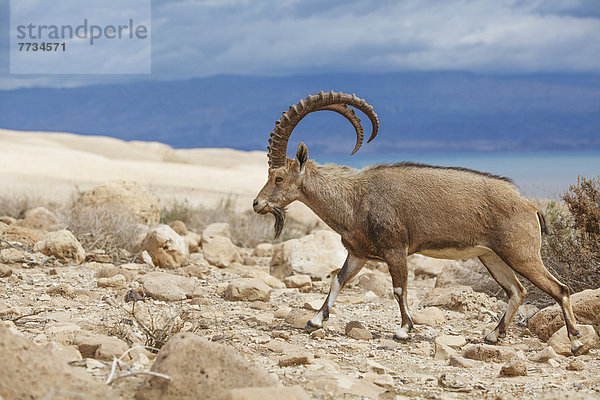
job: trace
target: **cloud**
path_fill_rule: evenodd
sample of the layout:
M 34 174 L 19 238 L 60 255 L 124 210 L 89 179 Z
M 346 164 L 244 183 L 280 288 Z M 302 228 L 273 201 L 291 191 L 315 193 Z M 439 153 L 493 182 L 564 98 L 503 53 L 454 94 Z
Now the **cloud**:
M 466 70 L 484 73 L 569 72 L 597 72 L 600 68 L 600 4 L 597 0 L 509 1 L 485 0 L 474 1 L 412 0 L 397 2 L 367 2 L 359 0 L 334 0 L 325 2 L 318 0 L 187 0 L 169 1 L 153 1 L 152 18 L 152 79 L 177 79 L 225 74 L 279 75 L 341 71 Z M 11 80 L 3 76 L 0 82 Z M 67 82 L 64 78 L 56 82 Z

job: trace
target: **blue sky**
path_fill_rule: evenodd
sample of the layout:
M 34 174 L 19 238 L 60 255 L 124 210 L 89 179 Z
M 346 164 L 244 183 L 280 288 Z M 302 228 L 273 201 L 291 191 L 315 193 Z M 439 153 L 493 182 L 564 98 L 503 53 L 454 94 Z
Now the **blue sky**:
M 449 0 L 372 1 L 358 0 L 152 0 L 152 75 L 105 76 L 99 75 L 10 75 L 8 65 L 9 0 L 1 0 L 0 15 L 0 35 L 5 38 L 0 47 L 0 89 L 36 86 L 66 87 L 126 80 L 155 79 L 184 79 L 218 74 L 277 75 L 306 74 L 337 71 L 358 72 L 379 72 L 429 70 L 465 70 L 483 73 L 530 73 L 545 72 L 596 73 L 600 70 L 600 0 L 533 0 L 511 1 L 485 0 L 471 1 Z M 33 6 L 43 0 L 18 0 L 32 3 L 32 19 L 44 17 L 44 7 Z M 82 0 L 53 0 L 57 4 Z

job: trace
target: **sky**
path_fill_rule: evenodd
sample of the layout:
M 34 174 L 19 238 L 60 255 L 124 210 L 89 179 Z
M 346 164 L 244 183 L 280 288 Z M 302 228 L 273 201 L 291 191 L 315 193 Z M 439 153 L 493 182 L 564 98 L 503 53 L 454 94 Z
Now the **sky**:
M 498 74 L 545 73 L 598 73 L 600 69 L 600 0 L 476 0 L 410 0 L 406 1 L 320 0 L 152 0 L 151 38 L 152 42 L 152 73 L 139 75 L 9 75 L 8 43 L 10 20 L 9 0 L 0 0 L 0 37 L 6 38 L 0 43 L 0 89 L 41 86 L 68 87 L 124 81 L 150 80 L 176 80 L 225 74 L 270 76 L 332 72 L 382 72 L 436 70 L 459 70 Z M 48 0 L 12 0 L 28 6 L 32 21 L 43 19 Z M 69 13 L 69 4 L 82 0 L 51 0 L 52 4 Z

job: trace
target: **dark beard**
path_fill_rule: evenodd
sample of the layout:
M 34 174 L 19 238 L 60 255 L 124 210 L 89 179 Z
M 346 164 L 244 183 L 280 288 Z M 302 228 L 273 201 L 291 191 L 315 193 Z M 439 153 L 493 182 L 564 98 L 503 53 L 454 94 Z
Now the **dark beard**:
M 275 219 L 274 230 L 275 228 L 275 234 L 274 238 L 277 239 L 280 237 L 284 225 L 285 219 L 285 215 L 286 213 L 285 208 L 283 208 L 273 207 L 270 212 L 274 215 Z

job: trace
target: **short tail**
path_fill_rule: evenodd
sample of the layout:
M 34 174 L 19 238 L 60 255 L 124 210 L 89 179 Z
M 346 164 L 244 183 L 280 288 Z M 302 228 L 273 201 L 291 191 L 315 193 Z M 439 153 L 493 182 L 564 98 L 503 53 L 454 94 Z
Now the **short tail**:
M 536 212 L 540 225 L 541 229 L 541 233 L 547 235 L 548 233 L 548 231 L 544 216 L 539 210 Z

